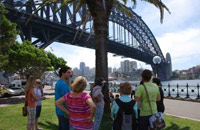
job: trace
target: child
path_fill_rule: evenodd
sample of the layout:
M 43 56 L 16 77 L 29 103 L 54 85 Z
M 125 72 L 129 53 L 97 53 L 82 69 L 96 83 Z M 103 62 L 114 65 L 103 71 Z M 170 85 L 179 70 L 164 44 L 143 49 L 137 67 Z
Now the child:
M 120 84 L 120 98 L 116 98 L 114 102 L 113 101 L 112 112 L 112 117 L 114 118 L 113 129 L 114 130 L 124 130 L 126 129 L 133 130 L 137 129 L 137 125 L 136 120 L 138 118 L 137 109 L 137 103 L 129 97 L 132 91 L 132 86 L 129 82 L 125 82 Z M 130 118 L 130 123 L 126 124 L 124 121 L 128 123 Z M 124 116 L 129 118 L 127 118 L 125 119 Z
M 42 85 L 41 84 L 41 80 L 40 79 L 36 79 L 36 83 L 35 86 L 34 91 L 37 97 L 40 98 L 44 96 L 44 95 L 43 94 Z M 35 128 L 36 130 L 40 130 L 42 129 L 38 128 L 38 120 L 40 116 L 42 106 L 42 102 L 40 99 L 38 102 L 37 100 L 36 107 L 36 113 Z M 44 97 L 44 101 L 46 98 Z

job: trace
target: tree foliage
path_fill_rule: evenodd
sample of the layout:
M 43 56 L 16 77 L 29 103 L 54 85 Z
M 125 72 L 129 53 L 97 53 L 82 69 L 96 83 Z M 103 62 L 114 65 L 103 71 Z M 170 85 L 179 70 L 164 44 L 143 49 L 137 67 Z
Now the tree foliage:
M 4 67 L 7 66 L 9 61 L 8 60 L 8 55 L 9 49 L 14 43 L 15 45 L 16 36 L 18 33 L 18 31 L 16 29 L 16 24 L 11 22 L 11 21 L 7 19 L 5 15 L 7 12 L 4 7 L 4 5 L 0 3 L 0 71 L 3 70 Z
M 7 71 L 11 72 L 15 72 L 25 76 L 32 75 L 39 78 L 45 71 L 49 70 L 50 64 L 50 60 L 47 56 L 45 51 L 41 49 L 35 48 L 29 41 L 25 41 L 21 44 L 17 43 L 10 47 L 9 52 L 9 65 L 4 69 Z
M 63 58 L 57 57 L 52 53 L 51 52 L 47 52 L 47 55 L 50 60 L 51 66 L 53 69 L 54 70 L 56 70 L 63 66 L 66 66 L 67 63 Z
M 67 62 L 62 58 L 56 57 L 53 53 L 49 52 L 46 53 L 44 50 L 36 48 L 28 41 L 24 41 L 21 45 L 20 43 L 16 43 L 16 37 L 19 32 L 16 28 L 17 24 L 14 23 L 7 19 L 5 15 L 6 15 L 7 11 L 6 11 L 4 6 L 1 2 L 0 5 L 0 71 L 4 70 L 8 72 L 15 72 L 25 76 L 32 75 L 33 75 L 39 78 L 41 76 L 42 76 L 43 72 L 49 70 L 56 70 L 62 66 L 65 66 Z

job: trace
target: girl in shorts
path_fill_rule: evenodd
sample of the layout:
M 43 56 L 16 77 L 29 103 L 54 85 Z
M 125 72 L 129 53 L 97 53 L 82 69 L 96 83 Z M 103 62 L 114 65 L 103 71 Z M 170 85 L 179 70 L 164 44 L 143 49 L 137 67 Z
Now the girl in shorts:
M 33 76 L 29 76 L 28 80 L 26 84 L 25 93 L 26 100 L 28 101 L 27 109 L 28 113 L 27 129 L 28 130 L 34 130 L 34 126 L 36 117 L 36 101 L 46 99 L 43 97 L 37 97 L 34 91 L 34 87 L 33 87 L 35 84 L 36 80 Z
M 40 101 L 39 99 L 36 103 L 36 113 L 35 128 L 36 130 L 40 130 L 42 129 L 38 128 L 38 120 L 40 116 L 42 105 L 41 99 Z M 43 92 L 42 88 L 41 81 L 42 80 L 38 79 L 37 78 L 35 86 L 34 91 L 37 97 L 41 98 L 43 96 Z

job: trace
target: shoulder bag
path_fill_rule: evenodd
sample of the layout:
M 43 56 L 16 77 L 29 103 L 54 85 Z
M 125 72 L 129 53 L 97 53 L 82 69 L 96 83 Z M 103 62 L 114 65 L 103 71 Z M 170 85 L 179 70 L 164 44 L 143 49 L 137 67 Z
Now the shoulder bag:
M 28 92 L 25 96 L 25 103 L 23 107 L 22 108 L 22 114 L 23 116 L 27 116 L 28 112 L 27 111 L 28 101 L 27 96 Z
M 163 117 L 163 113 L 159 112 L 155 114 L 153 114 L 153 113 L 150 101 L 148 91 L 147 93 L 147 89 L 144 83 L 143 86 L 144 86 L 147 97 L 148 102 L 152 116 L 149 118 L 150 128 L 152 128 L 161 129 L 165 127 L 165 122 Z

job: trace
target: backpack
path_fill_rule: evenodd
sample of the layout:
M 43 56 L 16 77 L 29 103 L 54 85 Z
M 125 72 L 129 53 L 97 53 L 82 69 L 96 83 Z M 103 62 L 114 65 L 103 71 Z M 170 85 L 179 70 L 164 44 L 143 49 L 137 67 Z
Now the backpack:
M 119 107 L 119 109 L 117 115 L 114 120 L 113 125 L 113 130 L 137 130 L 137 124 L 135 116 L 135 111 L 134 113 L 133 106 L 135 105 L 135 101 L 134 100 L 130 100 L 132 101 L 125 103 L 127 102 L 123 102 L 118 98 L 115 100 Z

